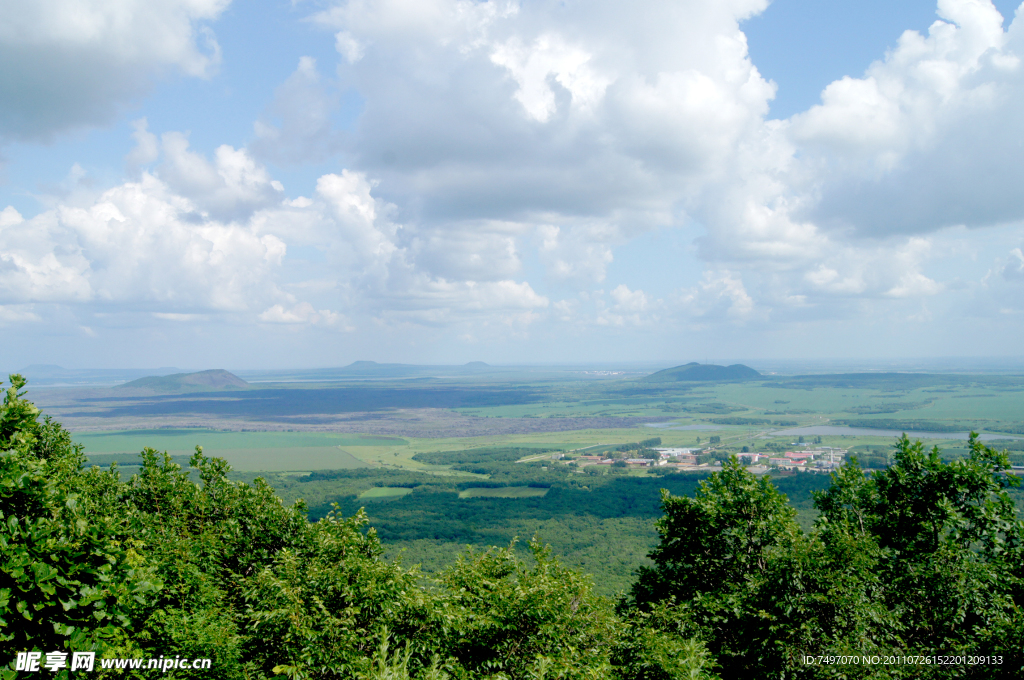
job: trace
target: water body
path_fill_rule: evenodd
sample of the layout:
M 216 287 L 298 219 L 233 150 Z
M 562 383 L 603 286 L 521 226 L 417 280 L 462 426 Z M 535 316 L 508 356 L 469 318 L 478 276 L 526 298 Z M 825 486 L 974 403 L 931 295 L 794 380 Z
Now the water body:
M 695 424 L 683 426 L 676 426 L 672 423 L 647 423 L 643 426 L 662 429 L 690 431 L 716 431 L 730 428 L 719 425 L 699 424 Z
M 796 428 L 772 432 L 771 435 L 798 436 L 814 435 L 829 436 L 843 435 L 860 436 L 899 437 L 904 433 L 900 430 L 861 428 L 854 428 L 846 426 L 831 426 L 821 425 Z M 912 439 L 944 439 L 967 440 L 970 434 L 966 432 L 945 432 L 907 431 L 906 434 Z M 980 434 L 979 440 L 988 441 L 1012 439 L 1023 439 L 1019 437 L 1005 435 Z

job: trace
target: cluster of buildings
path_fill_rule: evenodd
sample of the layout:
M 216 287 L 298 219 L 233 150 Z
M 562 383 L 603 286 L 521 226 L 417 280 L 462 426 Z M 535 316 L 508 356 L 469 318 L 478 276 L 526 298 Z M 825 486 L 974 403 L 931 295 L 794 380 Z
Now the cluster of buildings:
M 676 448 L 659 448 L 654 450 L 658 452 L 658 458 L 634 458 L 618 459 L 630 467 L 651 467 L 664 465 L 693 466 L 697 465 L 697 457 L 706 450 L 700 449 Z M 599 455 L 581 455 L 576 460 L 583 465 L 611 465 L 619 461 Z
M 786 451 L 782 456 L 763 456 L 755 462 L 785 469 L 814 470 L 829 470 L 841 467 L 848 450 L 829 447 L 818 447 L 818 448 L 796 451 Z
M 788 451 L 780 455 L 769 455 L 754 452 L 736 454 L 740 461 L 747 465 L 760 465 L 799 470 L 830 470 L 841 466 L 848 450 L 829 447 L 816 447 L 810 450 Z M 656 448 L 659 458 L 635 458 L 621 459 L 628 467 L 645 467 L 664 466 L 687 467 L 696 466 L 700 455 L 711 452 L 711 449 L 689 448 Z M 581 455 L 576 459 L 580 465 L 611 465 L 619 461 L 600 455 Z M 562 454 L 556 454 L 560 459 Z
M 578 464 L 589 465 L 611 465 L 618 461 L 615 459 L 607 458 L 597 455 L 584 455 L 577 458 Z M 629 459 L 621 459 L 628 467 L 649 467 L 659 462 L 655 460 L 646 458 L 631 458 Z

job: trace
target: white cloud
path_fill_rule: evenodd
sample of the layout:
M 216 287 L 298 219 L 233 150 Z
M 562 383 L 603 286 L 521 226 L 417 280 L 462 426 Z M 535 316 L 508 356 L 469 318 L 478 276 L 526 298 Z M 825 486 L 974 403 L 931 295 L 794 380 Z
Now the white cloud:
M 160 312 L 154 312 L 152 316 L 158 319 L 177 322 L 192 322 L 206 320 L 208 315 L 198 314 L 176 313 Z
M 620 284 L 610 292 L 613 303 L 609 308 L 603 298 L 603 293 L 595 298 L 597 312 L 595 322 L 599 325 L 621 326 L 630 325 L 637 326 L 658 320 L 657 316 L 651 314 L 652 308 L 660 305 L 660 300 L 653 304 L 643 290 L 632 290 L 624 284 Z
M 684 181 L 727 169 L 714 155 L 732 155 L 735 144 L 755 128 L 775 90 L 751 65 L 738 21 L 767 6 L 761 1 L 697 3 L 652 2 L 630 10 L 608 0 L 583 7 L 551 2 L 511 5 L 500 2 L 365 0 L 339 3 L 316 19 L 361 48 L 359 60 L 347 57 L 338 70 L 342 84 L 356 88 L 365 101 L 364 112 L 349 147 L 360 167 L 383 179 L 381 189 L 389 199 L 414 198 L 419 219 L 451 223 L 459 218 L 520 221 L 563 225 L 582 219 L 647 230 L 652 217 L 665 218 L 691 190 Z
M 289 308 L 281 304 L 274 305 L 258 315 L 259 320 L 266 323 L 287 324 L 309 324 L 331 326 L 337 326 L 345 323 L 344 316 L 326 309 L 316 310 L 309 302 L 302 302 Z M 345 330 L 353 330 L 351 326 L 346 326 Z
M 890 300 L 936 296 L 947 290 L 942 281 L 924 272 L 932 255 L 912 233 L 935 231 L 949 221 L 889 228 L 878 211 L 917 209 L 896 195 L 848 204 L 876 184 L 881 192 L 914 154 L 928 154 L 929 173 L 955 167 L 943 145 L 979 112 L 1006 119 L 1015 99 L 1007 88 L 1019 71 L 1013 35 L 1002 32 L 999 15 L 985 0 L 941 0 L 940 17 L 926 37 L 908 31 L 895 49 L 860 78 L 846 77 L 826 87 L 821 105 L 786 122 L 766 119 L 776 86 L 764 79 L 750 59 L 739 21 L 765 9 L 767 2 L 652 2 L 627 10 L 613 2 L 590 3 L 585 9 L 552 1 L 513 6 L 502 2 L 357 0 L 337 2 L 314 18 L 332 31 L 340 55 L 339 84 L 357 89 L 366 107 L 348 147 L 361 170 L 381 179 L 368 210 L 391 206 L 388 219 L 359 217 L 351 204 L 340 223 L 364 220 L 348 249 L 332 246 L 333 260 L 377 272 L 378 290 L 410 290 L 419 275 L 439 281 L 511 281 L 533 256 L 543 265 L 548 283 L 581 291 L 606 279 L 617 249 L 652 228 L 702 228 L 695 253 L 704 261 L 705 280 L 679 293 L 675 310 L 684 317 L 736 321 L 792 313 L 857 313 L 853 306 L 828 300 Z M 628 318 L 614 297 L 609 306 L 561 300 L 552 308 L 557 318 Z M 1003 190 L 999 200 L 1014 201 L 1014 192 Z M 318 200 L 333 203 L 321 188 Z
M 0 305 L 0 326 L 15 325 L 40 321 L 41 319 L 36 313 L 31 310 L 31 306 L 27 305 Z
M 360 60 L 364 53 L 364 46 L 354 39 L 350 33 L 343 31 L 336 34 L 336 48 L 338 52 L 346 58 L 349 63 L 354 63 Z
M 27 220 L 0 228 L 0 298 L 5 302 L 141 303 L 175 310 L 195 308 L 227 311 L 247 309 L 252 295 L 269 295 L 273 292 L 266 279 L 267 270 L 279 265 L 285 253 L 285 244 L 272 235 L 260 236 L 245 227 L 208 220 L 193 221 L 194 207 L 187 198 L 171 193 L 166 184 L 146 173 L 139 182 L 129 182 L 106 191 L 89 207 L 62 205 Z
M 153 163 L 159 158 L 160 152 L 159 142 L 155 134 L 149 132 L 147 118 L 142 118 L 131 122 L 135 130 L 132 136 L 136 143 L 125 159 L 126 164 L 130 170 L 137 170 Z
M 899 277 L 897 283 L 885 293 L 887 296 L 899 298 L 928 296 L 937 294 L 942 290 L 943 286 L 919 271 L 931 248 L 930 240 L 918 237 L 910 239 L 905 247 L 895 253 L 895 265 L 892 269 L 893 274 Z
M 250 146 L 252 153 L 261 158 L 284 164 L 318 162 L 325 160 L 340 149 L 340 136 L 332 127 L 332 116 L 338 106 L 339 96 L 335 86 L 322 82 L 315 59 L 304 55 L 300 60 L 295 72 L 276 90 L 274 100 L 268 108 L 268 117 L 253 124 L 256 138 Z M 280 121 L 278 125 L 274 125 L 273 118 Z
M 54 303 L 89 309 L 112 307 L 134 309 L 167 321 L 209 321 L 218 316 L 275 324 L 319 326 L 352 331 L 359 319 L 436 324 L 483 317 L 520 326 L 531 324 L 550 303 L 527 283 L 513 278 L 521 267 L 514 239 L 523 229 L 515 224 L 493 222 L 481 230 L 452 231 L 406 228 L 394 220 L 395 207 L 373 195 L 375 184 L 363 173 L 348 170 L 321 176 L 311 197 L 284 198 L 281 185 L 244 150 L 221 145 L 210 160 L 190 150 L 186 136 L 170 131 L 157 140 L 140 120 L 134 135 L 141 150 L 133 156 L 151 165 L 137 180 L 118 185 L 91 198 L 79 196 L 72 203 L 55 198 L 53 207 L 26 221 L 12 206 L 0 211 L 0 305 Z
M 518 225 L 506 223 L 479 223 L 458 226 L 462 229 L 438 228 L 422 231 L 414 240 L 411 249 L 416 265 L 438 276 L 480 281 L 509 279 L 520 272 L 522 265 L 517 243 L 517 238 L 522 230 Z
M 198 210 L 223 220 L 244 219 L 255 210 L 278 202 L 282 197 L 283 186 L 271 178 L 266 169 L 255 161 L 245 149 L 236 149 L 228 145 L 221 145 L 216 149 L 213 162 L 189 150 L 188 136 L 179 132 L 167 132 L 161 138 L 163 159 L 158 168 L 159 175 L 174 191 L 190 200 Z
M 614 259 L 609 241 L 618 240 L 617 230 L 610 229 L 602 225 L 575 225 L 565 230 L 553 225 L 543 224 L 538 227 L 538 234 L 541 240 L 539 255 L 546 268 L 549 275 L 556 280 L 583 283 L 599 283 L 605 279 L 607 268 Z
M 680 291 L 678 295 L 678 304 L 688 316 L 710 321 L 723 320 L 738 322 L 746 321 L 754 317 L 756 311 L 756 303 L 747 291 L 742 279 L 737 273 L 728 271 L 706 272 L 703 279 L 697 286 Z
M 547 121 L 557 108 L 555 95 L 549 83 L 552 79 L 568 92 L 574 109 L 586 112 L 592 110 L 603 96 L 610 79 L 595 72 L 587 65 L 592 56 L 584 50 L 568 45 L 559 35 L 543 34 L 536 38 L 531 45 L 524 45 L 518 37 L 514 37 L 503 43 L 495 46 L 490 56 L 494 63 L 507 69 L 519 87 L 515 96 L 530 118 L 542 123 Z
M 986 226 L 1024 218 L 1024 204 L 1015 188 L 1015 179 L 1024 171 L 1024 159 L 1015 145 L 1007 143 L 1019 135 L 1018 114 L 1024 102 L 1024 23 L 1015 20 L 1005 33 L 1002 28 L 1003 18 L 988 0 L 939 0 L 939 18 L 923 36 L 915 31 L 904 32 L 894 50 L 870 66 L 862 78 L 846 77 L 829 85 L 822 94 L 822 103 L 793 118 L 791 135 L 814 179 L 802 186 L 794 182 L 794 189 L 816 199 L 805 204 L 802 215 L 828 229 L 869 236 L 931 232 L 950 225 Z
M 170 70 L 194 77 L 207 77 L 220 63 L 220 48 L 207 25 L 222 13 L 231 0 L 34 0 L 30 2 L 4 1 L 0 35 L 0 63 L 7 65 L 0 72 L 0 139 L 48 139 L 54 134 L 76 126 L 101 124 L 110 120 L 125 105 L 151 89 L 152 78 Z
M 1016 248 L 1010 251 L 1010 256 L 1009 260 L 1002 270 L 1002 274 L 1006 279 L 1013 280 L 1024 280 L 1024 251 L 1020 248 Z
M 885 293 L 894 298 L 918 297 L 926 295 L 934 295 L 942 290 L 942 285 L 922 274 L 918 272 L 910 272 L 901 276 L 897 284 Z
M 865 71 L 829 84 L 819 105 L 786 121 L 767 118 L 775 88 L 752 63 L 740 22 L 766 8 L 766 0 L 657 0 L 629 6 L 607 0 L 585 3 L 448 0 L 337 0 L 312 18 L 332 35 L 338 56 L 336 73 L 304 56 L 255 126 L 255 139 L 247 149 L 223 145 L 210 155 L 197 153 L 182 133 L 152 134 L 143 119 L 134 123 L 136 147 L 125 160 L 137 182 L 116 187 L 97 199 L 79 193 L 26 223 L 12 207 L 0 214 L 0 287 L 12 302 L 130 300 L 173 315 L 225 309 L 268 324 L 359 326 L 364 323 L 458 325 L 458 333 L 479 339 L 481 326 L 527 328 L 539 321 L 624 326 L 676 319 L 699 325 L 847 318 L 892 309 L 939 314 L 958 288 L 1015 291 L 1024 259 L 1006 246 L 987 280 L 981 271 L 952 283 L 950 224 L 1018 231 L 1024 208 L 1017 185 L 1024 163 L 1016 144 L 1024 98 L 1024 20 L 1003 31 L 999 15 L 987 0 L 939 0 L 939 20 L 923 35 L 910 31 Z M 133 258 L 145 263 L 166 231 L 161 248 L 190 248 L 193 241 L 212 244 L 196 262 L 224 258 L 226 284 L 209 279 L 174 284 L 132 271 Z M 342 157 L 345 166 L 288 196 L 262 163 L 316 163 Z M 656 230 L 692 243 L 678 272 L 661 252 L 644 259 L 637 246 Z M 331 128 L 341 94 L 351 87 L 364 109 L 352 131 Z M 188 20 L 193 28 L 216 15 L 214 2 Z M 642 277 L 622 276 L 622 268 L 654 262 Z M 190 269 L 175 257 L 167 268 L 179 277 Z M 120 245 L 138 240 L 139 255 Z
M 13 206 L 8 206 L 2 211 L 0 211 L 0 229 L 17 225 L 23 222 L 23 217 Z
M 625 284 L 621 284 L 611 291 L 611 295 L 615 302 L 615 307 L 618 311 L 630 313 L 637 313 L 645 311 L 648 307 L 648 300 L 646 294 L 641 290 L 631 291 Z

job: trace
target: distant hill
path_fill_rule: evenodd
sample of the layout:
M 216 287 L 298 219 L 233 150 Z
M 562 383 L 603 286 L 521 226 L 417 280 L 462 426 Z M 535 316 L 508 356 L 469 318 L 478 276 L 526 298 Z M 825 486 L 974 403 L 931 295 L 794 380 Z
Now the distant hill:
M 131 381 L 117 387 L 122 388 L 142 388 L 162 392 L 198 391 L 207 390 L 242 389 L 248 387 L 248 383 L 230 372 L 220 369 L 216 369 L 190 373 L 182 373 L 164 376 L 150 376 Z
M 639 380 L 645 382 L 713 381 L 715 382 L 756 380 L 762 378 L 759 372 L 747 366 L 740 364 L 724 366 L 692 362 L 684 365 L 662 370 Z

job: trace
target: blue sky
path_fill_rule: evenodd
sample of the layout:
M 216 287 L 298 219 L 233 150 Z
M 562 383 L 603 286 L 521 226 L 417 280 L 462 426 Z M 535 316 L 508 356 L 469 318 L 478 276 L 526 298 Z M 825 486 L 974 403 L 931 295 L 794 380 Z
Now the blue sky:
M 1024 32 L 1013 2 L 978 0 L 883 2 L 708 0 L 633 3 L 442 0 L 252 0 L 45 0 L 5 3 L 0 45 L 0 331 L 7 370 L 38 362 L 80 367 L 158 366 L 264 368 L 342 365 L 358 359 L 413 362 L 518 362 L 1019 356 L 1024 319 L 1024 199 L 1020 198 Z

